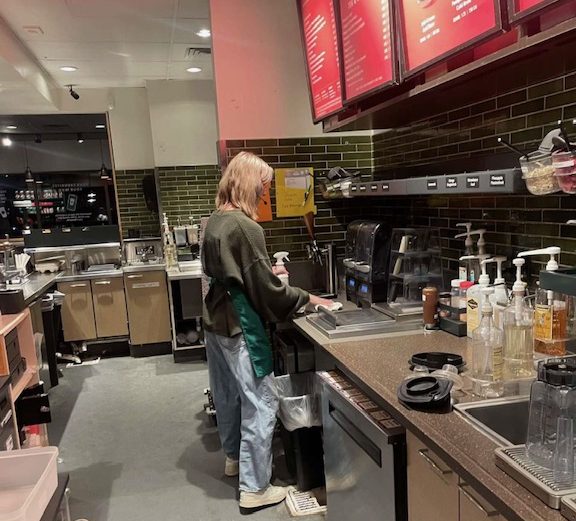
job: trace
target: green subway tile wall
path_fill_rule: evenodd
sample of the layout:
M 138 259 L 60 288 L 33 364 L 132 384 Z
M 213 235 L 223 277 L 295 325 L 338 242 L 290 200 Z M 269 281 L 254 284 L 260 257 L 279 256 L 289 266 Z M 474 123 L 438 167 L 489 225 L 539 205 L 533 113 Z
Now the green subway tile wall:
M 218 165 L 202 165 L 194 166 L 158 167 L 158 180 L 162 210 L 166 214 L 171 225 L 178 224 L 179 220 L 184 224 L 189 222 L 189 218 L 193 217 L 196 223 L 200 217 L 210 215 L 214 208 L 214 202 L 220 177 L 220 171 Z
M 559 119 L 566 120 L 568 132 L 576 136 L 576 128 L 571 121 L 576 115 L 576 64 L 572 57 L 555 60 L 546 55 L 535 58 L 534 67 L 528 71 L 508 71 L 524 75 L 525 88 L 512 91 L 499 90 L 494 97 L 440 114 L 431 119 L 417 122 L 403 128 L 385 132 L 374 137 L 374 160 L 376 170 L 405 167 L 498 154 L 503 150 L 496 140 L 499 135 L 524 150 L 534 150 L 548 131 L 555 128 Z M 576 227 L 564 225 L 566 221 L 576 217 L 576 196 L 552 195 L 540 197 L 529 195 L 515 195 L 503 197 L 454 196 L 448 197 L 420 197 L 407 199 L 404 209 L 406 221 L 414 225 L 439 227 L 442 239 L 444 268 L 457 269 L 457 258 L 463 254 L 464 244 L 462 240 L 454 240 L 456 222 L 471 221 L 475 228 L 487 228 L 488 253 L 500 253 L 511 257 L 521 250 L 557 245 L 565 251 L 561 259 L 563 264 L 576 265 Z M 535 275 L 543 265 L 545 259 L 535 259 L 531 264 L 531 274 Z
M 366 207 L 366 203 L 356 200 L 327 201 L 323 199 L 319 190 L 319 183 L 331 168 L 341 166 L 351 171 L 360 171 L 371 174 L 373 167 L 373 148 L 371 136 L 331 136 L 326 137 L 252 140 L 235 140 L 226 142 L 226 152 L 229 160 L 242 150 L 248 150 L 260 156 L 275 168 L 313 167 L 315 176 L 315 199 L 318 210 L 315 221 L 318 244 L 334 242 L 338 256 L 344 254 L 345 234 L 347 223 L 358 218 L 374 218 L 383 215 L 385 208 L 377 204 Z M 292 260 L 307 258 L 306 245 L 310 240 L 302 218 L 275 218 L 273 222 L 263 224 L 270 254 L 280 250 L 288 250 Z M 275 190 L 271 187 L 273 216 L 276 211 Z

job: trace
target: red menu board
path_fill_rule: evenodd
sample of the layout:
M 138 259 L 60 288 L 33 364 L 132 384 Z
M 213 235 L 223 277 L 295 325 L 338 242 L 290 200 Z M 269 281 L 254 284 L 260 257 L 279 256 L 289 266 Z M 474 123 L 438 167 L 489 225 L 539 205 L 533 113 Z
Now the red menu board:
M 340 110 L 343 106 L 343 102 L 340 73 L 335 12 L 332 0 L 300 0 L 299 4 L 302 30 L 307 64 L 309 85 L 312 101 L 314 120 L 316 122 Z
M 354 99 L 385 85 L 393 83 L 396 79 L 396 72 L 395 59 L 392 38 L 392 16 L 389 0 L 339 0 L 339 14 L 341 30 L 345 95 L 346 100 Z
M 403 56 L 403 67 L 405 72 L 409 74 L 422 69 L 435 62 L 440 61 L 474 43 L 501 30 L 501 20 L 499 6 L 495 0 L 400 0 L 401 12 Z
M 552 4 L 556 4 L 560 3 L 559 0 L 509 0 L 509 16 L 512 21 L 516 21 L 527 17 Z

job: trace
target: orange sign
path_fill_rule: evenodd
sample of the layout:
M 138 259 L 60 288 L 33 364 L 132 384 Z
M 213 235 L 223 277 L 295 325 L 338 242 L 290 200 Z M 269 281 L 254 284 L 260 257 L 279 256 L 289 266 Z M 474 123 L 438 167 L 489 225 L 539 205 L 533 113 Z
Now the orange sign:
M 257 222 L 268 222 L 272 221 L 272 208 L 270 194 L 270 190 L 266 190 L 265 194 L 261 197 L 259 202 L 258 209 L 258 217 Z

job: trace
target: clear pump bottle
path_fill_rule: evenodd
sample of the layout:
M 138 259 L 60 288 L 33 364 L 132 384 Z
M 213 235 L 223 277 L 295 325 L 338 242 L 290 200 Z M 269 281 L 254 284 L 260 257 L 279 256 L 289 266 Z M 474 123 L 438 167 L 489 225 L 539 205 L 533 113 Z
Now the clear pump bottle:
M 532 377 L 534 373 L 533 362 L 534 343 L 533 338 L 533 322 L 534 310 L 527 305 L 525 297 L 527 283 L 522 281 L 522 267 L 525 263 L 525 259 L 517 258 L 513 262 L 517 269 L 516 280 L 513 286 L 513 299 L 511 305 L 503 312 L 504 346 L 503 352 L 504 362 L 504 379 L 514 379 Z
M 561 293 L 539 288 L 536 295 L 534 318 L 534 346 L 535 352 L 549 356 L 562 356 L 566 354 L 566 341 L 573 336 L 568 332 L 568 316 L 572 314 L 573 298 Z M 552 246 L 544 249 L 522 252 L 517 257 L 522 257 L 534 255 L 549 255 L 550 258 L 546 266 L 546 271 L 557 271 L 559 267 L 556 256 L 560 254 L 561 248 Z
M 493 398 L 502 396 L 504 391 L 503 378 L 503 334 L 501 330 L 495 327 L 493 320 L 493 310 L 489 298 L 495 289 L 485 286 L 482 290 L 483 295 L 482 318 L 479 327 L 472 333 L 472 346 L 473 352 L 472 363 L 472 392 L 484 398 Z
M 490 285 L 490 279 L 486 271 L 486 263 L 484 262 L 489 256 L 465 256 L 460 258 L 460 260 L 478 259 L 481 267 L 481 274 L 478 280 L 478 284 L 472 286 L 467 290 L 466 297 L 467 319 L 467 336 L 471 338 L 474 330 L 479 326 L 482 315 L 483 295 L 482 290 Z
M 497 274 L 494 280 L 494 293 L 489 297 L 493 307 L 493 317 L 496 327 L 503 329 L 502 316 L 503 312 L 508 306 L 510 302 L 508 291 L 504 277 L 502 275 L 502 264 L 508 259 L 503 256 L 496 256 L 484 261 L 485 264 L 492 263 L 497 263 Z

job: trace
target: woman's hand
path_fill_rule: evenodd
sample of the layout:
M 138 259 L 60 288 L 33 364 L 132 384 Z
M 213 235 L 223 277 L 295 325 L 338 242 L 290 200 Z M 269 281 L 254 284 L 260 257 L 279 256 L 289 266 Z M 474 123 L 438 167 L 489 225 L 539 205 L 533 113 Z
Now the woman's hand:
M 289 273 L 286 268 L 285 266 L 279 266 L 273 265 L 272 268 L 273 273 L 277 276 L 282 275 L 289 275 Z
M 312 294 L 310 294 L 310 299 L 309 303 L 313 306 L 322 306 L 327 307 L 329 310 L 334 303 L 334 301 L 327 299 L 322 298 Z

